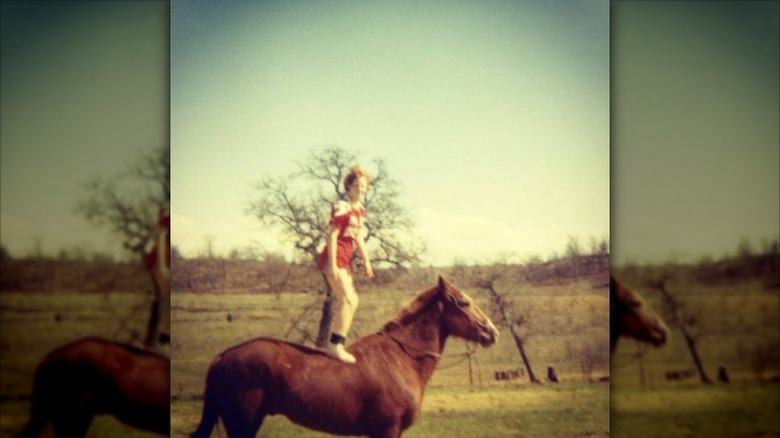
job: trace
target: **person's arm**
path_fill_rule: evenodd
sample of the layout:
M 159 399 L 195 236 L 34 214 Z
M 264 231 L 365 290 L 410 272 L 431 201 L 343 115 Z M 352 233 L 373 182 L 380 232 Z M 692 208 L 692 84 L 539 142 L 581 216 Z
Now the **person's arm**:
M 358 253 L 364 263 L 364 270 L 366 277 L 370 278 L 374 275 L 370 259 L 368 253 L 366 249 L 365 242 L 362 234 L 359 234 L 356 239 L 357 249 L 358 247 Z
M 157 272 L 169 279 L 170 276 L 170 269 L 167 263 L 167 257 L 168 237 L 168 233 L 166 229 L 159 227 L 156 231 L 157 236 L 156 245 Z
M 337 255 L 339 228 L 336 226 L 331 225 L 328 230 L 327 239 L 327 244 L 328 258 L 326 268 L 326 275 L 332 280 L 336 280 L 337 264 Z

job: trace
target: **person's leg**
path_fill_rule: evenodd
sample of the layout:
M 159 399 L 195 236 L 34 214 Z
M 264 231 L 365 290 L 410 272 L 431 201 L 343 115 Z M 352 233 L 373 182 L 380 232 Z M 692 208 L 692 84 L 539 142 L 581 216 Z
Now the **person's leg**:
M 327 351 L 329 355 L 345 362 L 351 363 L 355 363 L 355 357 L 344 350 L 345 339 L 351 325 L 355 310 L 357 306 L 357 297 L 350 273 L 346 269 L 338 268 L 336 275 L 336 282 L 330 282 L 333 293 L 333 318 L 331 328 L 331 337 Z
M 337 285 L 333 286 L 334 292 L 334 307 L 333 320 L 331 332 L 346 337 L 351 327 L 352 322 L 358 303 L 358 296 L 355 290 L 353 280 L 351 275 L 346 269 L 340 268 L 337 274 Z
M 171 316 L 170 293 L 170 269 L 156 272 L 156 277 L 160 291 L 158 307 L 159 311 L 158 334 L 158 338 L 155 347 L 156 350 L 169 357 L 171 348 L 170 341 L 171 325 L 170 320 Z

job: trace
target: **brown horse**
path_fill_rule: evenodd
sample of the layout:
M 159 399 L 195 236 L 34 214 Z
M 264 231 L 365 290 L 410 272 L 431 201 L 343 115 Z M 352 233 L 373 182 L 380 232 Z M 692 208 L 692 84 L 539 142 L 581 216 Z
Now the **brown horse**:
M 111 414 L 127 425 L 163 434 L 170 434 L 170 361 L 165 357 L 155 353 L 105 339 L 91 337 L 78 340 L 50 352 L 41 362 L 36 370 L 30 420 L 19 436 L 26 437 L 35 437 L 39 436 L 47 422 L 51 422 L 56 437 L 81 437 L 85 435 L 94 416 L 100 414 Z
M 213 361 L 207 375 L 204 405 L 201 422 L 193 437 L 208 437 L 220 417 L 229 437 L 255 437 L 266 415 L 283 414 L 293 422 L 308 428 L 339 435 L 367 435 L 371 437 L 399 437 L 419 416 L 424 390 L 439 361 L 447 339 L 451 335 L 478 342 L 485 347 L 495 343 L 498 335 L 496 328 L 470 298 L 440 277 L 437 285 L 421 294 L 378 332 L 359 339 L 346 349 L 356 357 L 357 364 L 349 364 L 335 360 L 317 350 L 269 338 L 257 338 L 226 350 Z
M 613 277 L 610 277 L 610 343 L 611 351 L 614 351 L 618 340 L 620 336 L 626 336 L 658 346 L 662 345 L 666 342 L 668 331 L 662 319 L 648 306 L 644 303 L 641 297 L 626 287 Z

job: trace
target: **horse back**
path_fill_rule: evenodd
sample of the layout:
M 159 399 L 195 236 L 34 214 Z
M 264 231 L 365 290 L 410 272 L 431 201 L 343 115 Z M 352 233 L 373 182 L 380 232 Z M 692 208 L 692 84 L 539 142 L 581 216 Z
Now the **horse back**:
M 42 367 L 47 367 L 64 378 L 75 375 L 81 375 L 89 381 L 99 382 L 130 397 L 138 397 L 146 401 L 153 399 L 164 399 L 168 405 L 170 360 L 158 354 L 129 345 L 100 338 L 85 338 L 70 343 L 51 352 L 42 360 Z
M 270 383 L 268 379 L 283 377 L 306 368 L 310 360 L 327 359 L 324 353 L 315 349 L 268 337 L 262 337 L 250 340 L 232 347 L 224 351 L 213 360 L 209 368 L 209 374 L 212 380 L 216 379 L 220 385 L 243 387 L 260 385 L 266 386 Z
M 322 351 L 271 338 L 256 338 L 226 350 L 211 363 L 207 379 L 207 394 L 210 387 L 220 393 L 225 410 L 238 401 L 225 401 L 232 398 L 246 400 L 250 393 L 261 394 L 254 409 L 269 414 L 281 413 L 294 422 L 313 429 L 342 434 L 365 435 L 370 428 L 367 422 L 375 423 L 386 417 L 388 423 L 401 416 L 404 428 L 413 422 L 418 413 L 423 388 L 418 385 L 410 385 L 397 363 L 379 354 L 380 348 L 363 343 L 351 352 L 358 358 L 358 364 L 345 364 L 327 356 Z M 331 409 L 323 410 L 321 405 L 325 400 Z
M 36 376 L 36 390 L 50 394 L 46 397 L 55 409 L 82 400 L 91 400 L 82 409 L 97 414 L 106 413 L 115 415 L 119 420 L 133 426 L 165 433 L 169 432 L 170 404 L 170 361 L 161 355 L 135 347 L 100 338 L 83 338 L 50 352 L 40 363 Z

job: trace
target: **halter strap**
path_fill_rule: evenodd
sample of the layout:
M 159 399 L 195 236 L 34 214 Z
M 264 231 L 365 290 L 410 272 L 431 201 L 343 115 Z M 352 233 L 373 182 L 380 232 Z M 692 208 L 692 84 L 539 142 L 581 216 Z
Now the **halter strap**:
M 434 352 L 423 348 L 414 346 L 402 341 L 396 337 L 392 333 L 383 330 L 379 333 L 386 335 L 396 342 L 402 349 L 405 353 L 414 359 L 420 358 L 412 355 L 409 350 L 410 349 L 422 352 L 422 356 L 430 356 L 437 359 L 442 357 L 441 353 Z

